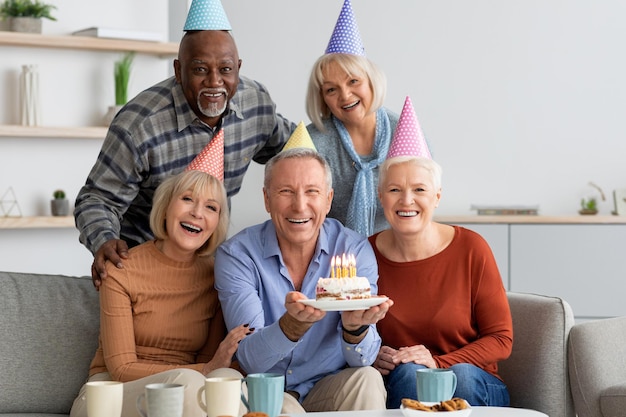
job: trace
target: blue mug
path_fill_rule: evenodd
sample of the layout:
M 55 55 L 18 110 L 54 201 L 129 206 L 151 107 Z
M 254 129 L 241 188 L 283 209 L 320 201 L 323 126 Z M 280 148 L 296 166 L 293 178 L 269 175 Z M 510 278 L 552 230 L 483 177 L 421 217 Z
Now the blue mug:
M 452 398 L 456 389 L 457 383 L 457 378 L 453 371 L 449 369 L 439 368 L 425 368 L 416 370 L 417 381 L 417 399 L 421 402 L 439 402 L 448 400 Z
M 277 417 L 280 413 L 282 408 L 285 382 L 284 375 L 280 374 L 264 373 L 248 374 L 244 379 L 246 383 L 248 395 L 248 400 L 241 394 L 241 399 L 249 412 L 264 412 L 270 417 Z

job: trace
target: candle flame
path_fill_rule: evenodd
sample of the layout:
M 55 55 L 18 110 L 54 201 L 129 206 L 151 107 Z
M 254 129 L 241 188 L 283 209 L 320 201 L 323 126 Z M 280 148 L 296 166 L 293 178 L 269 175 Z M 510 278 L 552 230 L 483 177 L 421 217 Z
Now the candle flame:
M 331 257 L 331 278 L 352 278 L 357 276 L 356 259 L 355 254 L 345 254 L 344 254 Z

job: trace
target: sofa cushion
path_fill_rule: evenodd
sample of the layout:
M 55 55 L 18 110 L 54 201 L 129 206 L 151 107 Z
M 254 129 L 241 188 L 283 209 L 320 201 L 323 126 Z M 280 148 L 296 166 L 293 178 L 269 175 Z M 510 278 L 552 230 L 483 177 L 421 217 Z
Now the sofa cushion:
M 99 331 L 99 297 L 89 277 L 76 277 L 22 273 L 0 272 L 0 372 L 0 413 L 68 414 L 74 399 L 87 376 L 89 366 L 96 349 Z
M 600 408 L 604 417 L 623 417 L 626 410 L 626 375 L 624 375 L 624 380 L 625 382 L 618 385 L 612 386 L 603 391 L 600 396 Z

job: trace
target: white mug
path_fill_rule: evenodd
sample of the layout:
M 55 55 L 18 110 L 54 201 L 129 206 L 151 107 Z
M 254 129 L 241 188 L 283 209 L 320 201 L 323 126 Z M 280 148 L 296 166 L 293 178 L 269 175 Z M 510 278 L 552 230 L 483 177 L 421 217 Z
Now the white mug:
M 198 390 L 197 396 L 199 406 L 207 413 L 207 417 L 230 416 L 238 416 L 240 408 L 242 380 L 239 378 L 214 377 L 205 379 L 205 385 Z M 205 403 L 203 400 L 203 392 L 204 393 Z
M 139 414 L 143 417 L 183 417 L 184 391 L 184 385 L 171 383 L 153 383 L 145 386 L 145 390 L 137 398 L 136 404 Z M 146 405 L 145 411 L 143 407 L 144 397 Z
M 121 417 L 123 401 L 123 383 L 116 381 L 93 381 L 86 384 L 87 413 L 88 417 Z

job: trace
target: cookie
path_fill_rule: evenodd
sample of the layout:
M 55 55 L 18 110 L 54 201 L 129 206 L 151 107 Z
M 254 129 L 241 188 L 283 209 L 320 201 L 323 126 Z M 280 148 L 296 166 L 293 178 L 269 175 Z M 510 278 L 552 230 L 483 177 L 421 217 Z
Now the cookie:
M 407 398 L 403 398 L 401 401 L 403 406 L 410 409 L 421 411 L 435 411 L 432 407 L 428 406 L 427 406 L 416 400 L 411 399 Z
M 263 412 L 249 412 L 243 415 L 245 416 L 242 417 L 269 417 L 268 414 L 267 414 Z

